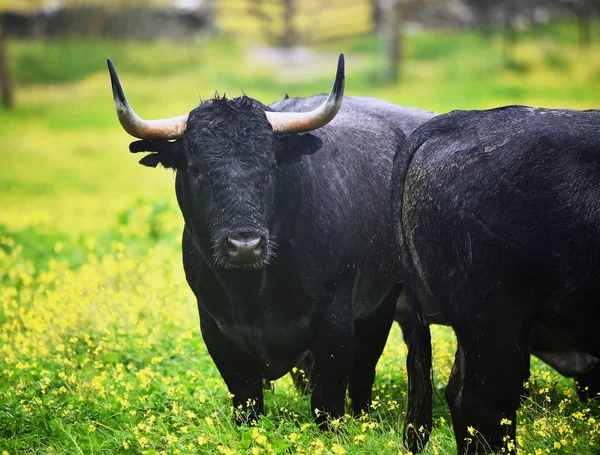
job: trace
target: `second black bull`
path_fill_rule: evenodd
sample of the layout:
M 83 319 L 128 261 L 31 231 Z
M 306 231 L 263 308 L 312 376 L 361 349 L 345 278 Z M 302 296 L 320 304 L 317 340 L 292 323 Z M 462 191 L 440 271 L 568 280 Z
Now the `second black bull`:
M 529 374 L 529 353 L 537 354 L 563 374 L 580 376 L 580 395 L 587 398 L 600 390 L 600 350 L 596 334 L 599 317 L 598 304 L 599 223 L 598 128 L 599 112 L 539 109 L 522 106 L 511 106 L 485 111 L 457 111 L 437 117 L 415 131 L 394 162 L 392 197 L 399 250 L 404 261 L 410 316 L 415 320 L 408 338 L 409 349 L 407 364 L 409 388 L 406 432 L 409 449 L 415 452 L 425 445 L 431 426 L 431 347 L 426 314 L 443 314 L 456 333 L 458 341 L 456 356 L 446 393 L 459 453 L 486 453 L 503 450 L 507 440 L 515 441 L 516 413 L 523 384 Z M 474 439 L 469 426 L 479 431 Z

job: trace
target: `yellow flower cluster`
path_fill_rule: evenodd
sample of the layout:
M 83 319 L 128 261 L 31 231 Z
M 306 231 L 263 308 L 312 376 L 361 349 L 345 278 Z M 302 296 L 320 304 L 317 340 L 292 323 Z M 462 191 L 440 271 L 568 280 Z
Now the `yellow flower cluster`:
M 90 451 L 105 445 L 115 452 L 121 450 L 152 454 L 232 453 L 271 454 L 286 452 L 315 455 L 374 453 L 404 454 L 401 429 L 406 397 L 405 360 L 406 348 L 398 327 L 393 328 L 389 342 L 380 361 L 371 414 L 356 418 L 346 415 L 331 422 L 334 431 L 323 435 L 312 422 L 308 397 L 300 398 L 288 376 L 274 383 L 274 390 L 265 392 L 267 415 L 253 427 L 236 427 L 231 418 L 230 396 L 200 338 L 195 300 L 185 281 L 178 251 L 171 246 L 155 246 L 142 255 L 132 253 L 127 245 L 114 241 L 108 254 L 96 255 L 89 240 L 87 259 L 77 268 L 61 257 L 62 246 L 55 246 L 56 257 L 37 269 L 25 256 L 23 250 L 11 237 L 0 238 L 0 382 L 0 401 L 7 403 L 15 420 L 11 439 L 27 441 L 22 428 L 51 433 L 50 440 L 37 438 L 44 447 L 82 447 Z M 582 453 L 599 442 L 600 426 L 594 405 L 582 406 L 572 392 L 571 383 L 536 363 L 531 378 L 525 385 L 529 394 L 517 416 L 517 441 L 506 439 L 504 451 L 515 449 L 521 454 Z M 436 389 L 442 389 L 453 362 L 455 340 L 449 328 L 433 326 L 434 378 Z M 454 446 L 447 408 L 436 402 L 436 424 L 426 453 L 445 454 Z M 477 438 L 477 429 L 469 426 L 470 437 Z M 500 424 L 509 427 L 514 422 L 503 418 Z M 29 442 L 28 451 L 37 451 L 35 442 Z M 9 445 L 7 454 L 21 453 Z

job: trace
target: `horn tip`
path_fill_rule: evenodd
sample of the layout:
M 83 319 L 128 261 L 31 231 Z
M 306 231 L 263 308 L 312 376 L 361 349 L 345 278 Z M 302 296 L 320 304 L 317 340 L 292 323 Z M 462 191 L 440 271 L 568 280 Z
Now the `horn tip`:
M 346 77 L 345 76 L 345 58 L 344 53 L 340 53 L 338 59 L 338 66 L 337 70 L 336 79 L 341 77 L 342 78 Z
M 336 97 L 340 102 L 343 95 L 344 88 L 345 82 L 345 58 L 344 53 L 340 53 L 338 59 L 338 63 L 334 85 L 332 90 Z
M 110 76 L 114 102 L 118 110 L 123 110 L 127 108 L 128 104 L 124 93 L 117 74 L 116 69 L 111 59 L 109 57 L 107 60 L 107 64 L 109 71 Z
M 111 59 L 107 57 L 106 61 L 111 78 L 112 79 L 114 74 L 116 74 L 116 70 L 114 65 Z

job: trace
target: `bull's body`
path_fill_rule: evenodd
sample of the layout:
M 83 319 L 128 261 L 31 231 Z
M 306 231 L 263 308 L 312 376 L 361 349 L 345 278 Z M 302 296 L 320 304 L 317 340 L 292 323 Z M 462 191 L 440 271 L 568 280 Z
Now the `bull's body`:
M 423 304 L 437 307 L 456 333 L 459 347 L 446 394 L 451 411 L 459 452 L 482 453 L 502 447 L 506 434 L 515 440 L 516 411 L 524 380 L 528 377 L 533 329 L 541 330 L 576 352 L 600 359 L 600 342 L 597 336 L 600 312 L 597 300 L 600 290 L 600 113 L 537 109 L 515 106 L 487 111 L 455 112 L 436 118 L 414 132 L 395 162 L 393 206 L 400 250 L 406 264 L 407 294 L 416 328 L 412 346 L 409 342 L 409 424 L 430 426 L 430 416 L 423 416 L 430 396 L 429 371 L 431 356 L 428 328 L 422 312 Z M 466 428 L 473 426 L 487 442 L 471 437 Z M 590 371 L 592 380 L 598 380 L 597 369 Z M 420 448 L 413 434 L 412 449 Z M 510 425 L 500 425 L 503 418 L 509 419 Z
M 256 403 L 251 409 L 260 413 L 263 407 L 262 380 L 281 377 L 309 352 L 314 359 L 312 410 L 318 408 L 335 417 L 343 414 L 345 390 L 348 385 L 355 412 L 365 411 L 368 407 L 376 363 L 385 343 L 392 322 L 399 289 L 398 261 L 391 248 L 390 180 L 393 155 L 405 139 L 402 129 L 394 125 L 405 122 L 406 110 L 384 102 L 388 108 L 384 114 L 368 104 L 377 100 L 347 97 L 333 122 L 309 134 L 322 144 L 318 150 L 303 150 L 297 137 L 293 149 L 282 151 L 280 160 L 273 169 L 272 210 L 267 228 L 276 246 L 276 254 L 267 266 L 256 270 L 219 267 L 213 259 L 213 247 L 206 215 L 195 210 L 191 201 L 193 193 L 183 173 L 177 172 L 176 191 L 186 224 L 183 237 L 183 258 L 187 279 L 198 300 L 202 332 L 209 351 L 234 397 L 234 405 L 245 405 L 249 399 Z M 278 111 L 306 111 L 321 103 L 324 98 L 317 96 L 309 99 L 284 99 L 271 106 Z M 243 171 L 243 154 L 236 158 L 234 150 L 228 164 Z M 241 204 L 245 202 L 245 188 L 231 188 Z M 252 109 L 262 108 L 257 102 Z
M 207 99 L 188 114 L 169 118 L 146 120 L 138 116 L 129 105 L 111 60 L 107 60 L 117 115 L 126 132 L 143 140 L 130 144 L 131 152 L 152 152 L 139 161 L 150 168 L 159 165 L 176 170 L 176 195 L 184 218 L 183 259 L 187 281 L 197 297 L 203 338 L 232 395 L 234 408 L 248 411 L 252 419 L 264 410 L 262 381 L 279 378 L 310 353 L 314 362 L 312 408 L 319 424 L 343 414 L 347 387 L 355 413 L 368 411 L 376 363 L 383 349 L 391 325 L 400 288 L 399 262 L 393 250 L 390 199 L 391 164 L 395 153 L 405 141 L 405 134 L 435 114 L 395 106 L 372 98 L 347 98 L 343 106 L 344 57 L 340 54 L 334 85 L 329 95 L 302 99 L 284 99 L 268 107 L 249 97 Z M 238 415 L 239 422 L 248 416 Z

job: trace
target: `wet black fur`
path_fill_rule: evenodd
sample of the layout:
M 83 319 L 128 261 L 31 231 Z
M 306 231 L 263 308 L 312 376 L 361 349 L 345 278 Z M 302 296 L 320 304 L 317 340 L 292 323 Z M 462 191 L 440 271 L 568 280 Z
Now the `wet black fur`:
M 600 292 L 600 111 L 581 112 L 513 106 L 486 111 L 457 111 L 435 118 L 415 131 L 394 163 L 392 204 L 397 241 L 406 269 L 407 285 L 414 297 L 409 303 L 417 321 L 421 319 L 423 302 L 435 302 L 457 335 L 458 348 L 446 395 L 450 409 L 459 453 L 485 453 L 502 448 L 506 434 L 514 440 L 516 417 L 523 381 L 528 378 L 533 329 L 539 326 L 578 351 L 600 359 L 600 343 L 597 336 L 600 313 L 597 297 Z M 425 322 L 418 327 L 422 344 L 409 344 L 408 382 L 417 386 L 409 398 L 408 423 L 430 423 L 430 407 L 417 408 L 430 401 L 431 389 L 429 373 L 431 353 Z M 580 378 L 593 391 L 600 391 L 598 366 Z M 483 438 L 472 438 L 466 427 L 473 426 Z M 500 425 L 502 417 L 511 420 L 511 425 Z
M 347 386 L 355 413 L 367 411 L 377 362 L 392 323 L 399 288 L 399 262 L 393 254 L 389 187 L 393 154 L 404 142 L 405 109 L 388 104 L 384 113 L 377 106 L 378 100 L 346 98 L 333 122 L 311 133 L 275 136 L 263 112 L 267 110 L 292 111 L 310 110 L 322 102 L 321 97 L 282 99 L 270 107 L 245 96 L 233 99 L 219 98 L 204 101 L 190 113 L 184 138 L 171 142 L 141 141 L 131 143 L 131 151 L 155 151 L 141 162 L 152 167 L 159 163 L 176 171 L 176 193 L 185 222 L 182 250 L 186 277 L 197 298 L 204 342 L 232 394 L 234 407 L 249 411 L 253 417 L 263 411 L 263 380 L 279 378 L 310 353 L 314 362 L 311 410 L 319 409 L 317 422 L 325 422 L 325 416 L 338 417 L 344 414 L 344 399 Z M 231 262 L 224 247 L 228 235 L 263 236 L 267 243 L 260 261 L 244 265 Z

